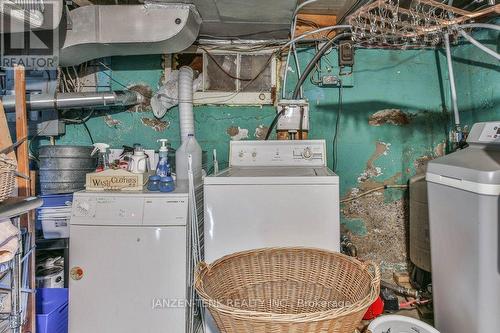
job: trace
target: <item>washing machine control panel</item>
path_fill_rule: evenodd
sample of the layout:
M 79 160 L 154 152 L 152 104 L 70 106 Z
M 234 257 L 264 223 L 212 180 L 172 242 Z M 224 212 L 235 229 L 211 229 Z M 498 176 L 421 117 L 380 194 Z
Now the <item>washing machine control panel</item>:
M 298 140 L 294 141 L 276 140 L 270 141 L 232 141 L 230 145 L 230 166 L 322 166 L 326 166 L 326 144 L 324 140 Z

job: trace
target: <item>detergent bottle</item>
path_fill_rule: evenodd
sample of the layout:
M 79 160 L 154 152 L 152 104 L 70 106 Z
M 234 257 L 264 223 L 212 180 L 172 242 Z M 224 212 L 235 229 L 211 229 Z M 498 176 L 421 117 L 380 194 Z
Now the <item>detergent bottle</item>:
M 146 173 L 148 170 L 148 157 L 145 152 L 142 146 L 138 144 L 134 145 L 134 152 L 132 156 L 130 156 L 130 158 L 128 166 L 128 171 L 139 174 L 140 173 Z
M 97 143 L 93 144 L 94 148 L 90 156 L 94 156 L 97 152 L 98 154 L 98 163 L 96 168 L 96 172 L 100 172 L 106 170 L 104 169 L 109 169 L 109 154 L 108 149 L 110 148 L 109 144 L 103 143 Z
M 202 150 L 200 146 L 195 138 L 193 134 L 189 134 L 186 140 L 182 144 L 176 152 L 176 171 L 177 181 L 188 181 L 188 156 L 191 155 L 192 157 L 192 166 L 195 186 L 202 183 Z
M 156 169 L 156 174 L 161 177 L 164 177 L 171 176 L 171 167 L 169 163 L 168 157 L 169 151 L 168 143 L 168 139 L 160 139 L 156 142 L 160 142 L 159 155 L 159 160 Z

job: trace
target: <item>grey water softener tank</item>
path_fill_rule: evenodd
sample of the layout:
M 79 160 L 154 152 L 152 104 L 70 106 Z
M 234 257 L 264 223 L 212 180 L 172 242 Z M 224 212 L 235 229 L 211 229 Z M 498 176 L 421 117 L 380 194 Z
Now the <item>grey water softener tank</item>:
M 436 327 L 441 333 L 473 333 L 500 332 L 500 287 L 499 224 L 500 168 L 500 121 L 480 123 L 474 125 L 467 140 L 469 147 L 429 162 L 427 172 L 431 245 L 435 319 Z

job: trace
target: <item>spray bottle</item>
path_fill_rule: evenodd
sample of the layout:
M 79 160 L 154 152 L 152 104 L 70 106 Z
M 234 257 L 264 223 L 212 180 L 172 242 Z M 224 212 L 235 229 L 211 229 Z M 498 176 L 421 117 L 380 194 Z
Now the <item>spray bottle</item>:
M 110 147 L 109 144 L 103 143 L 95 143 L 94 145 L 93 143 L 94 149 L 91 154 L 91 156 L 94 156 L 98 151 L 98 162 L 96 170 L 96 172 L 100 172 L 109 169 L 109 157 L 108 148 Z
M 170 176 L 171 174 L 170 165 L 168 159 L 168 154 L 169 150 L 168 143 L 168 139 L 160 139 L 156 142 L 160 142 L 159 155 L 159 161 L 157 165 L 156 172 L 157 176 L 163 177 Z

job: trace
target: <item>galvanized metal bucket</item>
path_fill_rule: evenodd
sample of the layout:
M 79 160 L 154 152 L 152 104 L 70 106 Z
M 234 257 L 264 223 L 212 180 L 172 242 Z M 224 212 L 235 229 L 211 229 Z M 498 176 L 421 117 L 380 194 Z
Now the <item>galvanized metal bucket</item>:
M 90 155 L 94 147 L 84 146 L 75 146 L 57 145 L 55 146 L 43 146 L 39 148 L 40 170 L 40 189 L 43 194 L 70 193 L 85 189 L 85 178 L 86 174 L 95 171 L 97 159 Z

